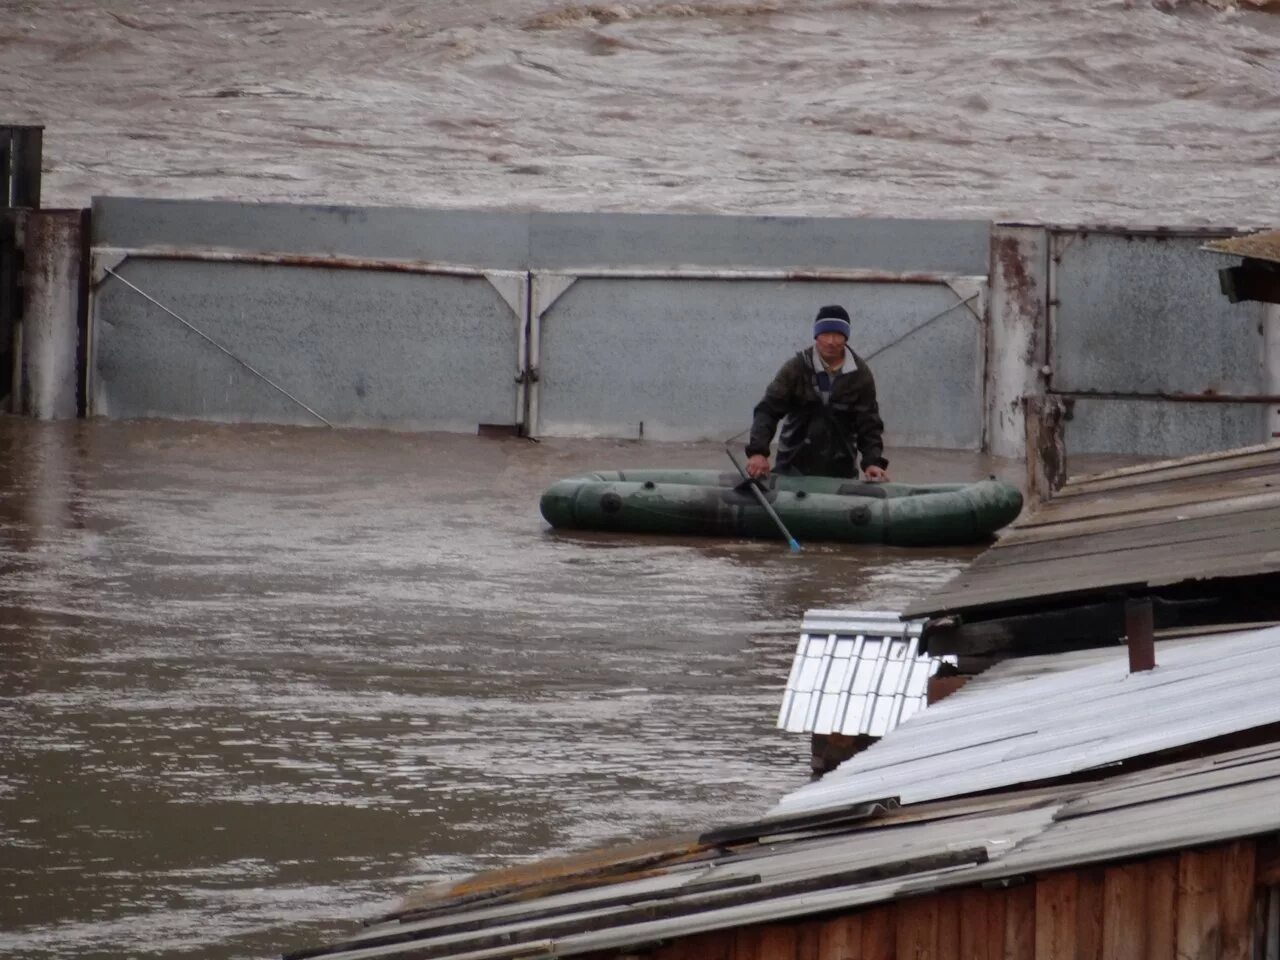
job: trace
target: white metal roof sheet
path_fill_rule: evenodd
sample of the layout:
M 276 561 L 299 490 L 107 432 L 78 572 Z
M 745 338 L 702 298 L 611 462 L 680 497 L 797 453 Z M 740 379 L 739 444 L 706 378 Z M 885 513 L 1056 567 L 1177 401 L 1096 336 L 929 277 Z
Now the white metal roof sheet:
M 912 718 L 879 743 L 851 758 L 823 779 L 786 795 L 768 815 L 772 817 L 816 812 L 887 797 L 898 797 L 903 804 L 959 796 L 1049 779 L 1280 721 L 1280 626 L 1266 629 L 1157 643 L 1155 670 L 1129 675 L 1126 650 L 1118 645 L 1109 657 L 1081 656 L 1081 667 L 1028 677 L 1022 664 L 1005 671 L 1001 664 L 957 693 Z
M 806 613 L 777 724 L 784 731 L 800 733 L 883 736 L 926 705 L 928 679 L 937 669 L 940 661 L 918 651 L 921 623 L 904 624 L 896 613 L 881 611 L 835 610 L 811 610 Z

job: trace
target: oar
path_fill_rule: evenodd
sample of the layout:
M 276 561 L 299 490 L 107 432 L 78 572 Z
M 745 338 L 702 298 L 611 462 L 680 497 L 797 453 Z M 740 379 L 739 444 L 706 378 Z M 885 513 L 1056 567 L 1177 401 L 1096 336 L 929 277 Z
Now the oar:
M 743 467 L 731 450 L 726 447 L 725 451 L 746 483 L 755 495 L 760 504 L 788 542 L 791 552 L 796 553 L 801 551 L 800 545 L 790 533 L 779 516 L 768 501 L 757 483 L 748 476 Z

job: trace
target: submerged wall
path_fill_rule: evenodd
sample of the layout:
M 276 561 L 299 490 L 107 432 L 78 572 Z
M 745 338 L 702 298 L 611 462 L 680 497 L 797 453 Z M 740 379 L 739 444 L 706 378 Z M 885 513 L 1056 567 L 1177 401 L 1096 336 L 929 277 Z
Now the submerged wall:
M 1231 261 L 1199 249 L 1206 238 L 1233 232 L 1063 228 L 968 221 L 475 212 L 98 198 L 92 210 L 92 300 L 88 338 L 87 393 L 89 414 L 474 431 L 481 425 L 500 425 L 531 434 L 719 440 L 744 430 L 766 382 L 792 351 L 810 344 L 810 320 L 819 305 L 843 302 L 854 316 L 853 344 L 876 373 L 888 445 L 985 449 L 1010 457 L 1024 452 L 1024 397 L 1054 395 L 1066 403 L 1067 448 L 1072 453 L 1178 454 L 1258 442 L 1268 436 L 1275 335 L 1260 304 L 1230 304 L 1218 291 L 1217 269 Z
M 980 221 L 919 221 L 647 215 L 498 214 L 102 199 L 95 202 L 91 412 L 114 417 L 163 416 L 475 431 L 478 424 L 508 424 L 531 434 L 692 439 L 723 438 L 745 429 L 764 385 L 793 350 L 811 344 L 811 318 L 824 303 L 843 302 L 855 317 L 853 344 L 873 362 L 892 444 L 976 448 L 983 443 L 983 381 L 988 224 Z

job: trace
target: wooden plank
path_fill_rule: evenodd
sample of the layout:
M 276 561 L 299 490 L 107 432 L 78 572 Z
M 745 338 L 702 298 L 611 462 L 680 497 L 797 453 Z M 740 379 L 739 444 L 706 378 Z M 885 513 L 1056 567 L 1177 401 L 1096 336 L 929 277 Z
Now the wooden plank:
M 1262 960 L 1280 960 L 1280 887 L 1273 886 L 1266 888 L 1264 908 L 1265 912 L 1262 951 Z
M 1098 516 L 1130 510 L 1141 503 L 1172 505 L 1180 502 L 1191 503 L 1200 497 L 1230 497 L 1266 492 L 1280 481 L 1280 464 L 1271 464 L 1233 472 L 1202 476 L 1117 490 L 1096 491 L 1055 499 L 1041 505 L 1017 522 L 1018 527 L 1033 525 L 1055 516 Z
M 896 903 L 896 960 L 933 960 L 936 954 L 938 931 L 938 897 L 930 895 L 901 900 Z
M 1037 903 L 1036 884 L 1025 884 L 1008 890 L 1005 900 L 1005 927 L 1003 960 L 1035 960 L 1036 944 L 1036 909 Z
M 1109 497 L 1123 497 L 1143 494 L 1147 492 L 1162 493 L 1177 491 L 1190 487 L 1208 485 L 1216 482 L 1227 485 L 1273 474 L 1280 474 L 1280 458 L 1273 456 L 1270 462 L 1256 459 L 1248 463 L 1242 462 L 1213 470 L 1207 470 L 1192 474 L 1184 472 L 1182 476 L 1147 477 L 1142 483 L 1134 482 L 1121 486 L 1096 484 L 1072 486 L 1070 494 L 1065 494 L 1060 498 L 1063 503 L 1082 502 Z
M 1024 443 L 1027 478 L 1025 488 L 1027 504 L 1034 506 L 1049 499 L 1064 486 L 1067 474 L 1063 424 L 1066 417 L 1066 405 L 1061 398 L 1051 395 L 1023 397 L 1024 417 Z
M 1178 895 L 1178 880 L 1179 860 L 1177 856 L 1155 858 L 1147 863 L 1146 916 L 1147 930 L 1146 943 L 1147 949 L 1146 960 L 1168 960 L 1175 955 L 1179 900 Z
M 1255 843 L 1251 840 L 1241 840 L 1227 845 L 1223 852 L 1222 875 L 1219 906 L 1221 921 L 1221 960 L 1250 960 L 1252 954 L 1255 899 Z
M 1067 497 L 1086 492 L 1099 492 L 1105 490 L 1115 490 L 1204 475 L 1229 474 L 1235 471 L 1271 464 L 1280 465 L 1280 447 L 1267 446 L 1254 452 L 1225 452 L 1217 457 L 1199 461 L 1171 462 L 1163 466 L 1149 466 L 1145 469 L 1137 468 L 1128 473 L 1115 472 L 1109 477 L 1096 476 L 1086 481 L 1082 478 L 1074 482 L 1069 479 L 1057 495 Z
M 1255 856 L 1256 884 L 1260 886 L 1267 885 L 1280 885 L 1280 840 L 1273 838 L 1257 841 Z
M 1028 561 L 1014 568 L 999 570 L 973 568 L 948 583 L 946 590 L 911 603 L 906 612 L 910 615 L 960 611 L 980 606 L 999 605 L 1040 597 L 1082 595 L 1104 589 L 1175 583 L 1185 580 L 1261 574 L 1280 570 L 1280 552 L 1276 548 L 1280 535 L 1280 524 L 1274 531 L 1223 531 L 1220 535 L 1193 545 L 1178 543 L 1046 562 Z
M 792 924 L 769 924 L 755 928 L 757 940 L 754 948 L 755 952 L 750 955 L 750 960 L 794 960 L 797 946 L 797 927 Z M 740 958 L 735 957 L 735 960 L 749 960 L 745 957 Z
M 889 904 L 866 911 L 863 915 L 863 945 L 862 954 L 863 960 L 894 960 L 896 953 L 895 939 L 896 921 L 896 904 Z
M 761 926 L 740 927 L 725 931 L 731 939 L 731 949 L 728 960 L 762 960 L 760 954 L 761 938 L 760 934 Z
M 1177 889 L 1176 956 L 1181 959 L 1216 958 L 1221 957 L 1221 912 L 1219 888 L 1223 878 L 1223 848 L 1186 851 L 1179 858 L 1178 885 Z
M 719 930 L 684 937 L 661 946 L 653 955 L 653 960 L 732 960 L 735 932 L 731 930 Z
M 986 920 L 988 933 L 987 948 L 989 960 L 1004 960 L 1009 892 L 1004 889 L 988 891 Z
M 1273 503 L 1267 506 L 1233 512 L 1229 514 L 1181 520 L 1171 513 L 1168 522 L 1124 529 L 1104 530 L 1088 537 L 1055 539 L 1006 545 L 1002 541 L 977 560 L 971 569 L 995 569 L 1033 562 L 1099 556 L 1125 551 L 1212 542 L 1222 537 L 1224 531 L 1267 533 L 1280 529 L 1280 507 Z
M 1130 465 L 1092 474 L 1077 475 L 1068 478 L 1065 487 L 1086 487 L 1102 481 L 1142 474 L 1153 475 L 1165 470 L 1203 463 L 1224 464 L 1259 453 L 1280 452 L 1280 448 L 1270 442 L 1222 451 L 1215 451 L 1207 453 Z
M 913 607 L 937 608 L 944 597 L 968 597 L 976 593 L 1014 592 L 1044 585 L 1045 591 L 1060 594 L 1078 592 L 1095 585 L 1144 583 L 1170 572 L 1190 571 L 1193 576 L 1204 578 L 1220 575 L 1219 571 L 1228 567 L 1267 572 L 1276 566 L 1275 546 L 1280 540 L 1280 512 L 1276 521 L 1260 529 L 1232 523 L 1202 537 L 1187 539 L 1178 536 L 1146 543 L 1127 542 L 1112 544 L 1112 548 L 1060 554 L 1026 552 L 1020 558 L 1005 556 L 997 563 L 986 554 L 951 582 L 946 589 L 916 602 Z M 1054 584 L 1064 575 L 1079 576 L 1081 583 Z
M 1105 960 L 1132 960 L 1146 956 L 1148 926 L 1147 913 L 1149 873 L 1144 863 L 1111 867 L 1105 870 L 1103 882 L 1103 921 L 1101 957 Z
M 1074 960 L 1076 952 L 1079 883 L 1078 876 L 1074 871 L 1067 870 L 1041 878 L 1035 883 L 1035 960 Z
M 1244 499 L 1274 493 L 1280 481 L 1280 467 L 1269 467 L 1224 477 L 1207 477 L 1169 485 L 1098 493 L 1051 501 L 1020 517 L 1012 527 L 1016 530 L 1089 519 L 1120 516 L 1139 510 L 1169 509 L 1181 505 L 1191 505 L 1202 501 Z
M 1090 795 L 1067 801 L 1055 816 L 1060 821 L 1082 816 L 1089 816 L 1108 810 L 1155 802 L 1183 793 L 1189 789 L 1185 784 L 1187 777 L 1194 777 L 1194 791 L 1205 791 L 1265 780 L 1280 778 L 1280 757 L 1272 756 L 1266 750 L 1248 754 L 1232 762 L 1226 762 L 1207 768 L 1176 768 L 1165 774 L 1151 774 L 1146 778 L 1129 782 L 1109 789 L 1104 787 Z
M 1077 516 L 1037 515 L 1004 533 L 991 549 L 1003 551 L 1013 547 L 1067 540 L 1108 532 L 1152 527 L 1267 509 L 1275 509 L 1280 503 L 1280 492 L 1272 491 L 1241 496 L 1234 489 L 1220 489 L 1171 503 L 1144 502 L 1129 509 Z
M 934 955 L 938 960 L 960 960 L 960 934 L 961 896 L 954 892 L 944 892 L 936 895 L 938 904 L 936 940 Z
M 960 905 L 959 928 L 958 932 L 960 960 L 998 960 L 1003 950 L 995 951 L 989 950 L 988 908 L 994 893 L 978 888 L 964 889 L 959 895 Z
M 836 916 L 823 922 L 818 927 L 818 943 L 817 956 L 818 960 L 862 960 L 863 916 L 859 913 Z
M 1110 526 L 1103 522 L 1099 531 L 1090 531 L 1089 542 L 1097 541 L 1096 551 L 1102 553 L 1148 546 L 1161 546 L 1171 534 L 1186 543 L 1209 539 L 1227 526 L 1240 532 L 1273 530 L 1280 510 L 1271 494 L 1264 497 L 1242 498 L 1237 509 L 1211 513 L 1190 508 L 1175 508 L 1154 514 L 1143 522 L 1127 526 L 1117 522 Z M 1052 530 L 1046 529 L 1036 536 L 1008 533 L 975 561 L 973 567 L 1004 566 L 1038 557 L 1079 555 L 1084 537 L 1054 535 Z
M 822 935 L 827 926 L 827 922 L 814 920 L 795 923 L 796 941 L 795 960 L 822 960 Z M 849 954 L 840 960 L 860 960 L 856 956 Z M 835 918 L 841 921 L 845 918 Z
M 1004 956 L 1005 917 L 1005 902 L 1008 892 L 1003 889 L 970 888 L 959 892 L 959 957 L 963 960 L 1001 960 Z
M 1078 871 L 1079 883 L 1076 938 L 1076 960 L 1101 960 L 1102 952 L 1105 871 L 1100 868 L 1085 868 Z

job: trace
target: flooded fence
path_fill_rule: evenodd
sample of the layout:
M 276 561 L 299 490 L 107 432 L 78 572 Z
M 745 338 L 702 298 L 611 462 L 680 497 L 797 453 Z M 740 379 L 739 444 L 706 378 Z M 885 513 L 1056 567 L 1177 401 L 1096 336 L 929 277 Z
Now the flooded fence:
M 1274 338 L 1275 313 L 1259 302 L 1230 303 L 1219 288 L 1218 270 L 1234 262 L 1201 248 L 1206 241 L 1230 232 L 1065 228 L 1049 230 L 1050 276 L 1046 390 L 1068 402 L 1067 449 L 1105 453 L 1193 454 L 1253 444 L 1272 436 L 1279 368 L 1269 361 L 1267 343 Z
M 842 301 L 854 313 L 854 344 L 875 366 L 883 406 L 896 414 L 895 442 L 956 448 L 981 446 L 987 225 L 979 221 L 883 221 L 647 215 L 480 214 L 385 209 L 353 210 L 103 199 L 95 205 L 92 413 L 116 417 L 161 416 L 471 431 L 486 423 L 530 434 L 695 440 L 728 436 L 745 428 L 764 385 L 791 351 L 805 344 L 818 305 Z M 932 388 L 920 389 L 923 370 Z
M 1178 454 L 1256 442 L 1270 435 L 1276 388 L 1274 318 L 1260 303 L 1230 304 L 1219 292 L 1217 270 L 1229 263 L 1200 245 L 1231 230 L 1134 230 L 989 223 L 985 221 L 478 212 L 98 198 L 92 210 L 91 289 L 82 386 L 89 415 L 472 431 L 495 427 L 534 436 L 590 436 L 679 440 L 723 439 L 744 429 L 765 384 L 790 352 L 805 345 L 817 306 L 843 302 L 854 316 L 852 344 L 873 366 L 890 445 L 977 449 L 1015 458 L 1026 451 L 1026 398 L 1060 402 L 1068 449 L 1080 453 Z
M 1208 240 L 1235 234 L 1233 229 L 1185 229 L 997 224 L 992 230 L 992 295 L 988 401 L 992 453 L 1015 456 L 1026 450 L 1025 408 L 1057 411 L 1068 452 L 1178 456 L 1258 443 L 1278 435 L 1280 359 L 1275 348 L 1280 321 L 1273 306 L 1256 302 L 1230 303 L 1221 293 L 1218 272 L 1232 261 L 1202 248 Z

